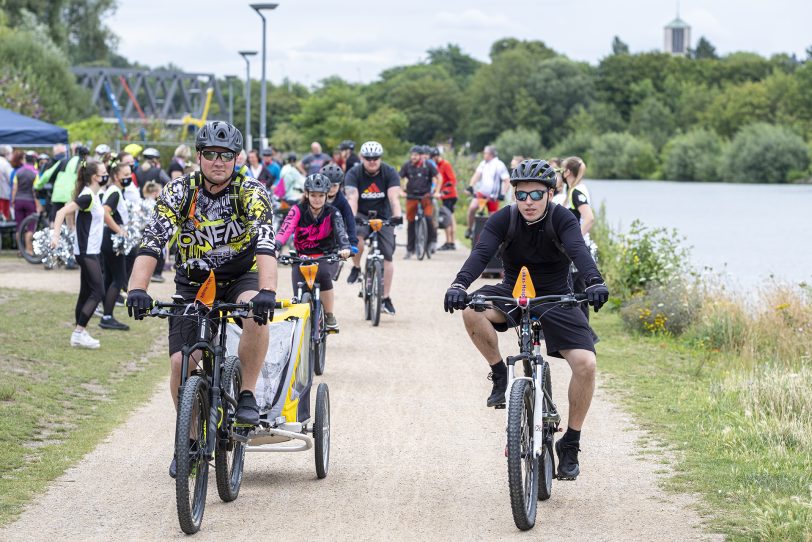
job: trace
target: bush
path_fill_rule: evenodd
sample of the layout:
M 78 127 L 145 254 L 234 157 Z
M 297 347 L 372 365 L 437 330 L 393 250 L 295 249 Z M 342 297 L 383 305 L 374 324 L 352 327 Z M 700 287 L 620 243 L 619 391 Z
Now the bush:
M 671 139 L 665 146 L 662 153 L 662 166 L 664 179 L 672 180 L 699 181 L 718 181 L 720 166 L 722 162 L 723 143 L 721 138 L 713 132 L 703 129 L 697 129 L 686 134 L 677 136 Z
M 538 132 L 524 128 L 517 128 L 504 131 L 499 135 L 494 144 L 502 157 L 509 165 L 510 157 L 518 155 L 528 158 L 541 158 L 541 137 Z
M 801 137 L 788 128 L 762 123 L 755 123 L 742 128 L 736 135 L 724 153 L 720 175 L 723 180 L 735 182 L 786 183 L 791 179 L 791 172 L 805 171 L 809 166 L 810 160 L 809 149 Z
M 700 308 L 700 299 L 694 288 L 683 280 L 678 279 L 666 284 L 653 286 L 649 291 L 634 297 L 621 308 L 621 316 L 624 322 L 630 329 L 645 334 L 675 336 L 680 335 L 692 324 Z
M 657 167 L 657 163 L 655 149 L 651 143 L 627 133 L 606 133 L 595 138 L 591 151 L 590 156 L 596 177 L 611 179 L 638 179 L 651 178 Z

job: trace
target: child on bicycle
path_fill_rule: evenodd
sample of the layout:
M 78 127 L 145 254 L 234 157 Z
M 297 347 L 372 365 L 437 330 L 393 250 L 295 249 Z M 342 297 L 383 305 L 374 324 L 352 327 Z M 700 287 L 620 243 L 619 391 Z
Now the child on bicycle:
M 328 192 L 331 186 L 331 181 L 327 176 L 317 173 L 308 176 L 305 180 L 304 187 L 305 191 L 302 200 L 291 208 L 276 237 L 277 248 L 280 249 L 293 234 L 294 247 L 300 256 L 318 257 L 326 254 L 337 253 L 343 260 L 350 256 L 351 248 L 342 216 L 338 210 L 326 202 Z M 328 330 L 338 330 L 338 324 L 333 311 L 334 305 L 333 278 L 337 264 L 320 264 L 315 280 L 320 284 L 321 298 L 325 312 L 325 325 Z M 294 265 L 292 272 L 292 285 L 295 292 L 298 282 L 304 282 L 304 278 L 299 270 L 299 265 Z

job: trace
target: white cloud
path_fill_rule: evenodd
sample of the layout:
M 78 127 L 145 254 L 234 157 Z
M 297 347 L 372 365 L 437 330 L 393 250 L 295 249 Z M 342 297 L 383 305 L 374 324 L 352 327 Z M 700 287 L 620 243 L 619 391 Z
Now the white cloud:
M 470 30 L 487 29 L 498 29 L 505 28 L 509 25 L 509 21 L 507 17 L 499 13 L 487 13 L 478 9 L 467 9 L 461 12 L 450 12 L 444 11 L 437 14 L 432 20 L 439 26 L 457 28 L 461 28 Z

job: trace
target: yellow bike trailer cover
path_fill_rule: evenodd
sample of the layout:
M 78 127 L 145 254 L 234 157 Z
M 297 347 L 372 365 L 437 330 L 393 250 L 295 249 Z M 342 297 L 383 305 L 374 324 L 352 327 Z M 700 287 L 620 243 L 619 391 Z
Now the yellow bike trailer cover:
M 270 422 L 283 415 L 287 422 L 306 422 L 310 417 L 310 401 L 309 396 L 313 378 L 313 370 L 310 353 L 311 349 L 310 306 L 306 302 L 275 310 L 273 321 L 268 324 L 269 332 L 269 346 L 264 363 L 257 381 L 255 396 L 261 412 L 261 417 Z M 226 344 L 228 355 L 237 355 L 242 329 L 233 322 L 226 325 L 227 339 Z

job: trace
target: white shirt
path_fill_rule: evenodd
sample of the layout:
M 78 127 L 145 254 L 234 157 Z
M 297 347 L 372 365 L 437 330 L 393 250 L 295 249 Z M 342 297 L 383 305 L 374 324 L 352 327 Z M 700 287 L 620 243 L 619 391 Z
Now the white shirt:
M 498 197 L 501 191 L 502 181 L 509 179 L 510 175 L 504 163 L 496 157 L 488 161 L 482 160 L 475 171 L 482 174 L 475 187 L 476 192 L 494 199 Z

